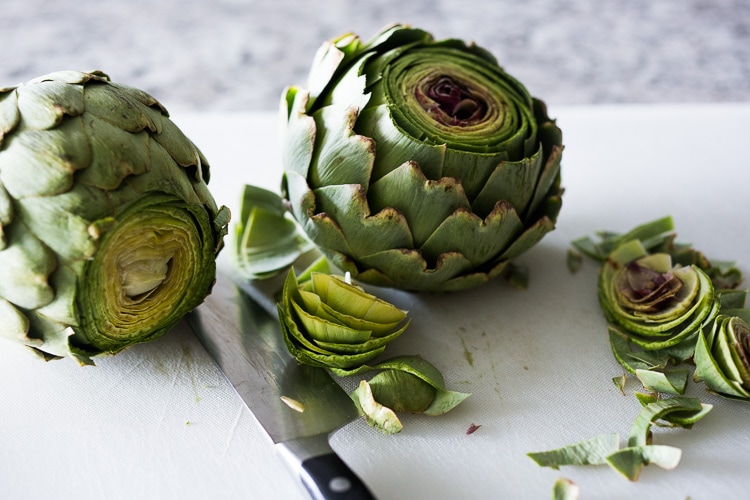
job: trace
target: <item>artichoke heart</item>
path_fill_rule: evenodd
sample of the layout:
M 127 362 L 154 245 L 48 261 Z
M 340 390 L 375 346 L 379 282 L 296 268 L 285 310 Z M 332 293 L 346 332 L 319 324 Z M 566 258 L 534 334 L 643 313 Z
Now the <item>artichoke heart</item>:
M 534 245 L 555 226 L 561 205 L 560 164 L 563 150 L 562 133 L 548 114 L 544 102 L 531 96 L 525 87 L 501 68 L 494 57 L 478 46 L 453 39 L 436 42 L 428 32 L 398 24 L 384 29 L 367 43 L 351 33 L 325 43 L 314 58 L 306 87 L 288 87 L 281 99 L 284 176 L 282 191 L 307 235 L 335 265 L 365 283 L 411 290 L 446 291 L 475 287 L 505 272 L 509 261 Z
M 215 279 L 216 255 L 222 247 L 229 220 L 228 208 L 218 207 L 208 189 L 209 165 L 203 155 L 169 118 L 166 108 L 145 92 L 112 82 L 105 73 L 65 71 L 46 75 L 14 87 L 0 89 L 0 325 L 0 335 L 22 343 L 47 359 L 70 356 L 82 364 L 91 364 L 94 356 L 116 353 L 133 344 L 157 339 L 206 297 Z

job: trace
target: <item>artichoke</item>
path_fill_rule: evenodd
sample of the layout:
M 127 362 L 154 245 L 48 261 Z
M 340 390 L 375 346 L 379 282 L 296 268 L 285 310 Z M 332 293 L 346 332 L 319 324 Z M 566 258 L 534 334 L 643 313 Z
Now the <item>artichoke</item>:
M 694 380 L 702 382 L 711 390 L 727 398 L 750 401 L 750 310 L 745 309 L 737 310 L 723 310 L 716 318 L 710 327 L 705 328 L 699 335 L 694 358 L 696 366 Z
M 530 96 L 526 88 L 502 69 L 494 57 L 481 47 L 454 39 L 435 41 L 428 32 L 397 24 L 383 30 L 367 43 L 351 33 L 325 43 L 315 56 L 306 87 L 287 87 L 281 101 L 284 177 L 281 190 L 307 235 L 335 265 L 365 283 L 411 290 L 444 291 L 471 288 L 503 273 L 511 260 L 539 241 L 555 224 L 561 206 L 560 165 L 563 147 L 561 131 L 547 115 L 545 103 Z
M 47 359 L 69 356 L 84 364 L 91 364 L 93 356 L 116 353 L 130 345 L 158 338 L 205 298 L 215 280 L 215 256 L 220 249 L 229 219 L 228 209 L 218 207 L 208 190 L 209 166 L 200 152 L 169 119 L 167 111 L 153 97 L 141 91 L 111 82 L 107 75 L 98 71 L 87 73 L 69 71 L 50 74 L 14 87 L 0 89 L 0 334 L 28 346 Z
M 698 331 L 715 317 L 720 306 L 711 281 L 707 274 L 697 266 L 673 266 L 671 255 L 666 253 L 648 253 L 639 240 L 632 240 L 613 251 L 601 269 L 599 283 L 599 298 L 602 309 L 609 322 L 617 327 L 633 343 L 647 350 L 654 350 L 672 348 L 683 342 L 694 342 Z
M 404 311 L 366 292 L 361 288 L 348 282 L 344 278 L 330 274 L 324 257 L 297 278 L 293 268 L 289 270 L 282 292 L 282 298 L 278 306 L 279 317 L 288 350 L 302 363 L 329 368 L 339 375 L 347 375 L 349 370 L 355 370 L 380 355 L 390 343 L 400 336 L 408 326 L 410 321 Z

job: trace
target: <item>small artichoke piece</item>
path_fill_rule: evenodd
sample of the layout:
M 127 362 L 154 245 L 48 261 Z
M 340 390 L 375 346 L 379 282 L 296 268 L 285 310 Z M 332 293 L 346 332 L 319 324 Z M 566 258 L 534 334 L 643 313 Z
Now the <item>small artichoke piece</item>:
M 708 275 L 697 266 L 673 266 L 671 255 L 664 253 L 649 254 L 639 240 L 632 240 L 619 247 L 611 253 L 601 269 L 598 289 L 600 304 L 609 322 L 617 326 L 629 341 L 647 350 L 670 349 L 684 341 L 694 341 L 697 332 L 717 314 L 720 304 Z
M 306 88 L 290 86 L 282 97 L 283 191 L 304 231 L 336 265 L 362 282 L 411 290 L 448 291 L 474 287 L 504 273 L 509 261 L 531 247 L 554 228 L 561 205 L 560 168 L 563 147 L 561 131 L 549 117 L 544 103 L 532 97 L 524 86 L 505 72 L 485 49 L 453 39 L 436 42 L 428 32 L 401 25 L 386 28 L 367 43 L 351 33 L 325 43 L 314 58 Z
M 402 430 L 402 425 L 396 414 L 400 412 L 419 413 L 431 416 L 441 415 L 451 410 L 471 394 L 447 390 L 442 374 L 435 366 L 418 356 L 397 356 L 371 367 L 362 367 L 357 373 L 367 370 L 380 370 L 377 374 L 368 381 L 363 379 L 351 396 L 358 406 L 369 424 L 387 434 L 393 434 Z
M 281 301 L 278 306 L 279 318 L 289 352 L 300 362 L 312 365 L 335 369 L 349 370 L 358 368 L 380 355 L 388 345 L 405 331 L 410 322 L 405 312 L 386 302 L 366 292 L 362 288 L 347 282 L 343 278 L 323 272 L 311 272 L 299 283 L 293 269 L 290 269 L 284 284 Z
M 315 247 L 300 232 L 296 223 L 286 216 L 287 212 L 280 196 L 273 192 L 251 185 L 246 185 L 243 190 L 239 218 L 235 226 L 235 241 L 233 255 L 238 273 L 250 280 L 260 280 L 270 278 L 288 269 L 298 258 Z
M 133 344 L 151 340 L 163 335 L 186 313 L 202 302 L 215 280 L 215 260 L 230 218 L 227 208 L 218 208 L 207 187 L 210 166 L 200 152 L 169 119 L 167 111 L 152 97 L 141 91 L 114 83 L 102 72 L 83 73 L 57 72 L 0 92 L 0 334 L 29 346 L 47 359 L 69 356 L 89 365 L 93 356 L 116 353 Z
M 750 310 L 746 309 L 723 311 L 714 321 L 712 325 L 700 333 L 694 357 L 696 367 L 694 379 L 703 383 L 711 390 L 727 398 L 750 401 Z

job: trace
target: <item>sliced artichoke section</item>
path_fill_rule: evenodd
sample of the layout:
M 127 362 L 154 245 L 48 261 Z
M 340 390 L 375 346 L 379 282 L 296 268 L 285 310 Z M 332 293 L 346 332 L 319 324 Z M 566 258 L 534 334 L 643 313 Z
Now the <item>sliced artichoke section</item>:
M 700 333 L 695 352 L 695 362 L 696 366 L 694 379 L 703 383 L 711 390 L 727 398 L 750 401 L 750 310 L 746 309 L 730 310 L 722 311 L 712 325 Z
M 294 269 L 290 269 L 284 284 L 281 301 L 278 306 L 279 316 L 288 349 L 300 362 L 337 370 L 354 370 L 382 354 L 386 347 L 406 330 L 410 322 L 405 312 L 348 282 L 342 277 L 323 272 L 314 271 L 297 278 Z
M 68 356 L 88 365 L 96 355 L 113 354 L 133 344 L 155 339 L 170 329 L 186 313 L 200 303 L 209 292 L 215 276 L 215 260 L 227 230 L 229 211 L 217 206 L 207 187 L 210 166 L 201 153 L 170 120 L 167 111 L 152 97 L 139 90 L 113 83 L 105 73 L 57 72 L 0 92 L 0 236 L 0 310 L 3 326 L 1 333 L 30 347 L 47 359 Z
M 474 287 L 502 273 L 508 262 L 538 242 L 554 226 L 561 206 L 560 167 L 563 146 L 561 131 L 549 117 L 543 102 L 530 96 L 526 88 L 500 67 L 494 57 L 479 47 L 456 40 L 435 41 L 428 32 L 397 24 L 382 31 L 367 43 L 351 33 L 325 43 L 314 59 L 306 87 L 289 87 L 282 98 L 284 180 L 282 189 L 303 229 L 335 265 L 363 282 L 412 290 L 446 291 Z

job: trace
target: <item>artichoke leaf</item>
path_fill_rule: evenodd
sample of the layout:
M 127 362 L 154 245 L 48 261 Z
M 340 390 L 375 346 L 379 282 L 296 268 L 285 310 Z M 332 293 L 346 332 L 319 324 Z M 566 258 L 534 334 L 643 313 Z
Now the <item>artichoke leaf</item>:
M 431 181 L 426 178 L 417 164 L 412 161 L 408 161 L 381 178 L 370 187 L 368 197 L 371 209 L 377 211 L 392 207 L 399 211 L 405 218 L 410 227 L 414 247 L 420 248 L 443 221 L 455 211 L 462 208 L 468 211 L 469 204 L 461 184 L 451 177 L 445 177 L 437 181 Z M 410 193 L 404 197 L 403 193 Z
M 45 130 L 50 129 L 60 124 L 64 115 L 75 116 L 81 115 L 85 109 L 84 105 L 83 86 L 70 85 L 65 82 L 44 79 L 36 81 L 33 85 L 22 85 L 17 88 L 18 98 L 17 105 L 25 127 L 34 130 Z
M 619 435 L 616 433 L 606 433 L 552 450 L 539 452 L 531 452 L 526 455 L 541 467 L 549 467 L 556 470 L 562 466 L 595 465 L 602 465 L 607 463 L 607 457 L 619 449 Z
M 422 254 L 433 262 L 441 256 L 438 252 L 456 252 L 467 258 L 473 266 L 481 266 L 500 254 L 523 230 L 523 225 L 515 210 L 509 203 L 502 201 L 497 203 L 491 212 L 483 219 L 468 210 L 458 209 L 443 221 L 421 248 Z
M 667 470 L 674 470 L 680 462 L 682 453 L 681 449 L 675 447 L 663 445 L 643 445 L 623 448 L 613 453 L 606 458 L 608 464 L 615 470 L 631 481 L 637 481 L 643 467 L 650 464 L 653 464 Z

